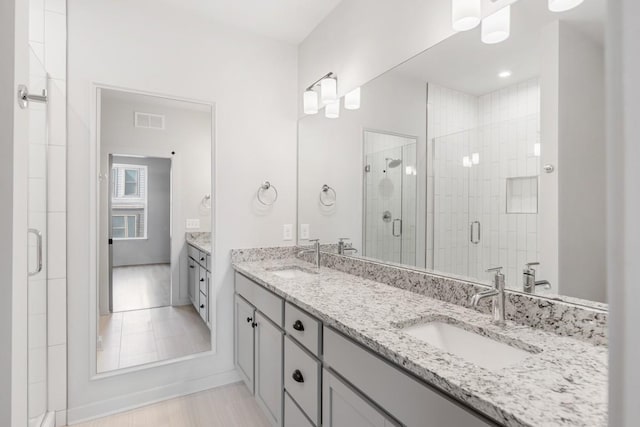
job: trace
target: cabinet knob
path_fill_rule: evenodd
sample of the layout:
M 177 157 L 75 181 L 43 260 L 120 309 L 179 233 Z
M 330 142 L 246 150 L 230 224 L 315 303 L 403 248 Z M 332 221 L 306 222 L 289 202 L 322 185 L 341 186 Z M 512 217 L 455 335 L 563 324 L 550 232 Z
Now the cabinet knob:
M 206 258 L 202 257 L 201 256 L 200 261 L 205 261 L 205 259 Z
M 202 304 L 201 303 L 200 308 L 205 308 L 205 306 L 206 305 Z
M 293 325 L 293 328 L 298 331 L 304 331 L 304 327 L 303 323 L 299 320 L 296 320 Z
M 252 328 L 256 328 L 258 325 L 258 324 L 254 322 L 251 324 Z
M 252 317 L 247 317 L 246 321 L 248 322 L 246 323 L 250 323 L 254 320 L 253 319 Z
M 204 282 L 204 278 L 200 278 L 200 282 Z
M 194 269 L 196 267 L 193 265 L 189 265 L 190 268 Z
M 293 380 L 299 383 L 303 383 L 304 381 L 304 379 L 302 373 L 301 374 L 300 370 L 295 370 L 292 375 Z

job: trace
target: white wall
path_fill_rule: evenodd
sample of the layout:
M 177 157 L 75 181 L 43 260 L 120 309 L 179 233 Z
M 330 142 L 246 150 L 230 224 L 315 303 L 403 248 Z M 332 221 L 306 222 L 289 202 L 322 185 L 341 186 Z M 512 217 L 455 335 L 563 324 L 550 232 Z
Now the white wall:
M 363 169 L 363 133 L 364 129 L 417 137 L 417 159 L 426 159 L 426 83 L 390 73 L 371 82 L 362 88 L 362 108 L 355 111 L 342 111 L 340 119 L 326 119 L 322 110 L 316 115 L 306 117 L 299 122 L 299 195 L 298 212 L 300 224 L 310 224 L 310 238 L 320 238 L 322 243 L 337 243 L 339 237 L 349 237 L 357 249 L 362 249 Z M 323 184 L 333 187 L 337 194 L 337 201 L 334 207 L 324 208 L 318 201 L 320 190 Z M 415 257 L 424 263 L 424 221 L 419 221 L 417 234 L 420 238 L 419 252 Z M 422 179 L 418 183 L 418 205 L 424 210 L 426 181 Z M 425 177 L 426 165 L 424 160 L 417 165 L 418 176 Z
M 27 146 L 24 142 L 28 137 L 28 111 L 18 109 L 15 96 L 17 85 L 28 81 L 29 66 L 28 35 L 28 3 L 21 1 L 5 1 L 0 4 L 0 54 L 3 59 L 0 63 L 0 145 L 4 154 L 0 159 L 0 192 L 3 202 L 0 212 L 0 287 L 3 297 L 0 301 L 0 341 L 2 345 L 0 353 L 0 424 L 5 426 L 22 427 L 27 423 L 27 290 L 27 247 L 25 238 L 27 230 Z
M 640 80 L 640 57 L 637 44 L 640 37 L 640 3 L 635 0 L 610 0 L 608 4 L 606 73 L 607 77 L 607 242 L 607 276 L 610 313 L 609 320 L 610 353 L 609 364 L 610 373 L 609 394 L 610 398 L 609 425 L 617 427 L 634 427 L 640 418 L 640 406 L 636 400 L 640 391 L 640 337 L 637 327 L 640 322 L 640 312 L 637 305 L 640 300 L 640 289 L 638 285 L 637 262 L 640 257 L 640 224 L 637 219 L 640 208 L 640 143 Z
M 230 248 L 293 244 L 281 240 L 283 223 L 295 224 L 297 84 L 295 47 L 222 27 L 195 16 L 181 15 L 153 1 L 121 2 L 70 0 L 68 5 L 69 29 L 69 163 L 75 166 L 69 169 L 69 203 L 75 208 L 69 212 L 69 223 L 81 230 L 89 230 L 91 193 L 89 172 L 92 111 L 90 88 L 92 82 L 214 102 L 216 106 L 216 161 L 214 197 L 216 231 L 214 239 L 216 311 L 215 354 L 108 378 L 90 380 L 89 339 L 89 288 L 95 285 L 95 278 L 90 276 L 90 239 L 83 233 L 68 233 L 69 269 L 69 361 L 69 417 L 72 421 L 179 393 L 205 388 L 238 378 L 233 370 L 232 344 L 233 276 L 229 261 Z M 259 209 L 254 193 L 263 180 L 270 180 L 279 189 L 280 197 L 271 209 Z

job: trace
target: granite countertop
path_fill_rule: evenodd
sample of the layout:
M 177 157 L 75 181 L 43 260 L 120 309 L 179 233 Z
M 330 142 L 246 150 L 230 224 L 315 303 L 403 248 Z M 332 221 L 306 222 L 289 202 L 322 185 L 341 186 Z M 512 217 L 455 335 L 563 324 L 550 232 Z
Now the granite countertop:
M 607 426 L 607 348 L 509 322 L 503 328 L 492 324 L 490 316 L 459 306 L 327 268 L 321 268 L 319 275 L 298 277 L 294 280 L 283 279 L 269 270 L 294 265 L 313 270 L 313 265 L 297 258 L 233 263 L 236 270 L 321 319 L 325 325 L 333 327 L 370 349 L 506 426 Z M 539 351 L 518 365 L 493 371 L 482 368 L 403 333 L 398 326 L 422 322 L 429 319 L 451 322 L 523 349 Z
M 185 234 L 185 238 L 187 243 L 206 253 L 210 255 L 212 254 L 211 245 L 211 232 L 189 232 Z

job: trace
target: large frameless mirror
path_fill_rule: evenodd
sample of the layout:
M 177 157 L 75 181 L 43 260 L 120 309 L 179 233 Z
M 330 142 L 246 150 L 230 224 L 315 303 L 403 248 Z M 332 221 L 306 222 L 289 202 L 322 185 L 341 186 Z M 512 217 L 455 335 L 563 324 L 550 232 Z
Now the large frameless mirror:
M 101 373 L 210 351 L 215 303 L 211 292 L 212 250 L 212 105 L 107 88 L 97 88 L 97 129 L 100 178 L 98 184 L 99 227 L 98 242 L 99 271 L 97 296 L 96 371 Z
M 592 0 L 566 13 L 550 13 L 544 1 L 521 0 L 511 6 L 511 35 L 504 43 L 483 44 L 479 29 L 458 33 L 361 87 L 360 109 L 342 111 L 337 119 L 327 118 L 323 111 L 299 120 L 299 187 L 298 202 L 299 244 L 306 244 L 306 238 L 319 238 L 323 244 L 347 243 L 346 256 L 360 256 L 478 282 L 489 281 L 488 268 L 502 267 L 509 289 L 591 305 L 606 302 L 605 270 L 604 63 L 604 27 L 606 7 L 605 0 Z M 332 203 L 321 203 L 329 193 Z

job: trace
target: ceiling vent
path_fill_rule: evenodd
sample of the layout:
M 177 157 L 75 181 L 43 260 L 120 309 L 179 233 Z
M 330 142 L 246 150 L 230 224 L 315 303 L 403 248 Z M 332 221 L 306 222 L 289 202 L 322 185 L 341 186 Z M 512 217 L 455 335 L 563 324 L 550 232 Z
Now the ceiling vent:
M 160 130 L 165 130 L 165 116 L 161 115 L 146 113 L 139 112 L 135 112 L 135 116 L 134 120 L 136 128 L 155 129 Z

